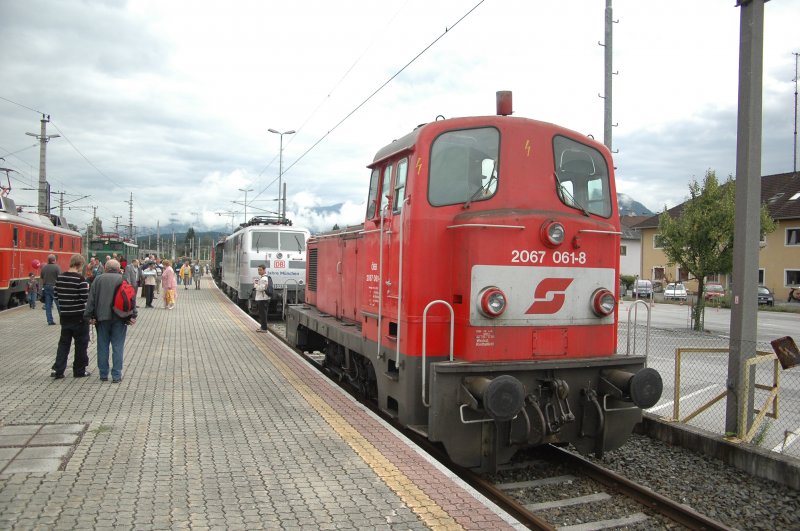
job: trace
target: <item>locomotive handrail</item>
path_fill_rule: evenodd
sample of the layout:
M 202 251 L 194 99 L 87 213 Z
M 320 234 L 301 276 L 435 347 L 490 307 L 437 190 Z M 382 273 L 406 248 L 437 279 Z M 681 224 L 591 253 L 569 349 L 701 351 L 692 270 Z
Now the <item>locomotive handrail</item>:
M 421 362 L 422 374 L 422 388 L 421 392 L 422 398 L 422 402 L 425 407 L 431 407 L 426 398 L 426 381 L 427 371 L 426 364 L 427 348 L 427 313 L 430 308 L 437 304 L 444 304 L 448 309 L 450 313 L 450 340 L 449 361 L 453 362 L 454 324 L 454 312 L 452 306 L 447 302 L 443 300 L 435 300 L 428 303 L 423 312 L 422 348 L 422 358 Z
M 285 281 L 283 289 L 282 314 L 282 316 L 285 320 L 286 314 L 286 309 L 288 289 L 288 284 L 293 281 L 296 284 L 297 288 L 295 292 L 295 304 L 298 302 L 300 286 L 299 282 L 295 279 L 291 278 Z
M 627 340 L 626 355 L 630 355 L 631 317 L 631 312 L 637 305 L 642 304 L 647 310 L 647 319 L 645 345 L 645 359 L 649 353 L 649 337 L 651 318 L 650 307 L 644 300 L 637 300 L 628 308 L 628 321 Z M 636 351 L 635 341 L 636 343 L 636 334 L 634 334 L 634 355 Z M 638 311 L 634 323 L 634 327 L 638 320 Z
M 446 227 L 447 229 L 460 228 L 468 228 L 472 227 L 483 228 L 503 228 L 518 229 L 522 230 L 526 228 L 525 226 L 519 225 L 490 224 L 479 224 L 475 223 L 473 224 L 461 224 L 451 225 Z
M 605 234 L 618 235 L 622 235 L 622 231 L 608 231 L 604 230 L 586 229 L 581 229 L 576 232 L 581 233 L 590 233 Z
M 410 202 L 410 197 L 405 197 L 401 205 L 400 210 L 399 248 L 398 281 L 397 314 L 396 352 L 395 367 L 400 367 L 400 356 L 402 325 L 402 303 L 403 273 L 404 225 L 405 205 Z

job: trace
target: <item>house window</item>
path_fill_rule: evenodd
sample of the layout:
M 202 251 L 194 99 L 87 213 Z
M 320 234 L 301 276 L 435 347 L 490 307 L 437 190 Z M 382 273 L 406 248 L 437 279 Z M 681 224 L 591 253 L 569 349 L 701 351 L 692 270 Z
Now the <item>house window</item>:
M 785 287 L 800 287 L 800 270 L 785 270 Z
M 665 272 L 663 267 L 657 267 L 653 268 L 653 279 L 656 280 L 664 280 L 665 276 Z
M 758 275 L 758 285 L 762 287 L 765 283 L 765 271 L 763 268 L 759 268 Z
M 658 249 L 663 248 L 663 240 L 662 235 L 659 234 L 655 234 L 653 238 L 653 242 L 654 248 Z
M 625 245 L 621 245 L 620 252 L 620 256 L 626 256 L 627 254 L 627 248 Z
M 785 243 L 787 246 L 791 246 L 800 245 L 800 228 L 786 228 L 786 236 Z

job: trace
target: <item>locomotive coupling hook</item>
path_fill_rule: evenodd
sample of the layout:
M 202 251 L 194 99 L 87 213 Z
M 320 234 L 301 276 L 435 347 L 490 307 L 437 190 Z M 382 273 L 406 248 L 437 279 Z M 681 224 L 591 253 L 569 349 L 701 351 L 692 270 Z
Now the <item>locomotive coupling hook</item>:
M 523 409 L 526 392 L 524 386 L 518 379 L 509 375 L 501 375 L 494 378 L 490 378 L 483 376 L 465 378 L 464 383 L 466 388 L 478 402 L 489 416 L 496 421 L 510 421 Z
M 644 368 L 634 373 L 616 369 L 602 371 L 601 378 L 605 384 L 612 386 L 612 390 L 609 394 L 621 395 L 620 398 L 628 398 L 638 407 L 642 409 L 650 408 L 657 403 L 661 396 L 663 389 L 663 383 L 660 374 L 653 368 Z

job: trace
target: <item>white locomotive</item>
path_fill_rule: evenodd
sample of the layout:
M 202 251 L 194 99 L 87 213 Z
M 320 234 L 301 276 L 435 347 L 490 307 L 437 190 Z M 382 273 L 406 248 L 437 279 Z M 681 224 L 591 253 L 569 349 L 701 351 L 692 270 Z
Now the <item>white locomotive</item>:
M 246 223 L 242 224 L 237 231 L 225 239 L 223 249 L 220 286 L 226 294 L 243 308 L 255 314 L 256 310 L 253 288 L 259 265 L 264 265 L 273 283 L 274 293 L 270 303 L 270 313 L 283 313 L 286 304 L 304 301 L 306 266 L 306 243 L 310 235 L 309 230 L 291 226 L 291 221 L 285 218 L 263 217 L 253 217 Z

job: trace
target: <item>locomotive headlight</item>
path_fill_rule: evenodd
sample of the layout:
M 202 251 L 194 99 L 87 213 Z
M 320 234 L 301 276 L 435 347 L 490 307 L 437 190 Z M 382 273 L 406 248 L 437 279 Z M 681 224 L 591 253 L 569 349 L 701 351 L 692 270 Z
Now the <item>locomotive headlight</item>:
M 482 314 L 490 318 L 495 318 L 500 316 L 505 311 L 507 302 L 506 297 L 502 290 L 496 287 L 488 287 L 483 290 L 479 296 L 479 308 Z
M 541 226 L 541 236 L 545 244 L 551 247 L 555 247 L 563 243 L 566 235 L 564 226 L 559 222 L 552 220 L 548 220 Z
M 593 293 L 592 298 L 592 309 L 597 316 L 602 317 L 608 316 L 613 312 L 616 305 L 616 300 L 613 294 L 608 289 L 600 288 Z

